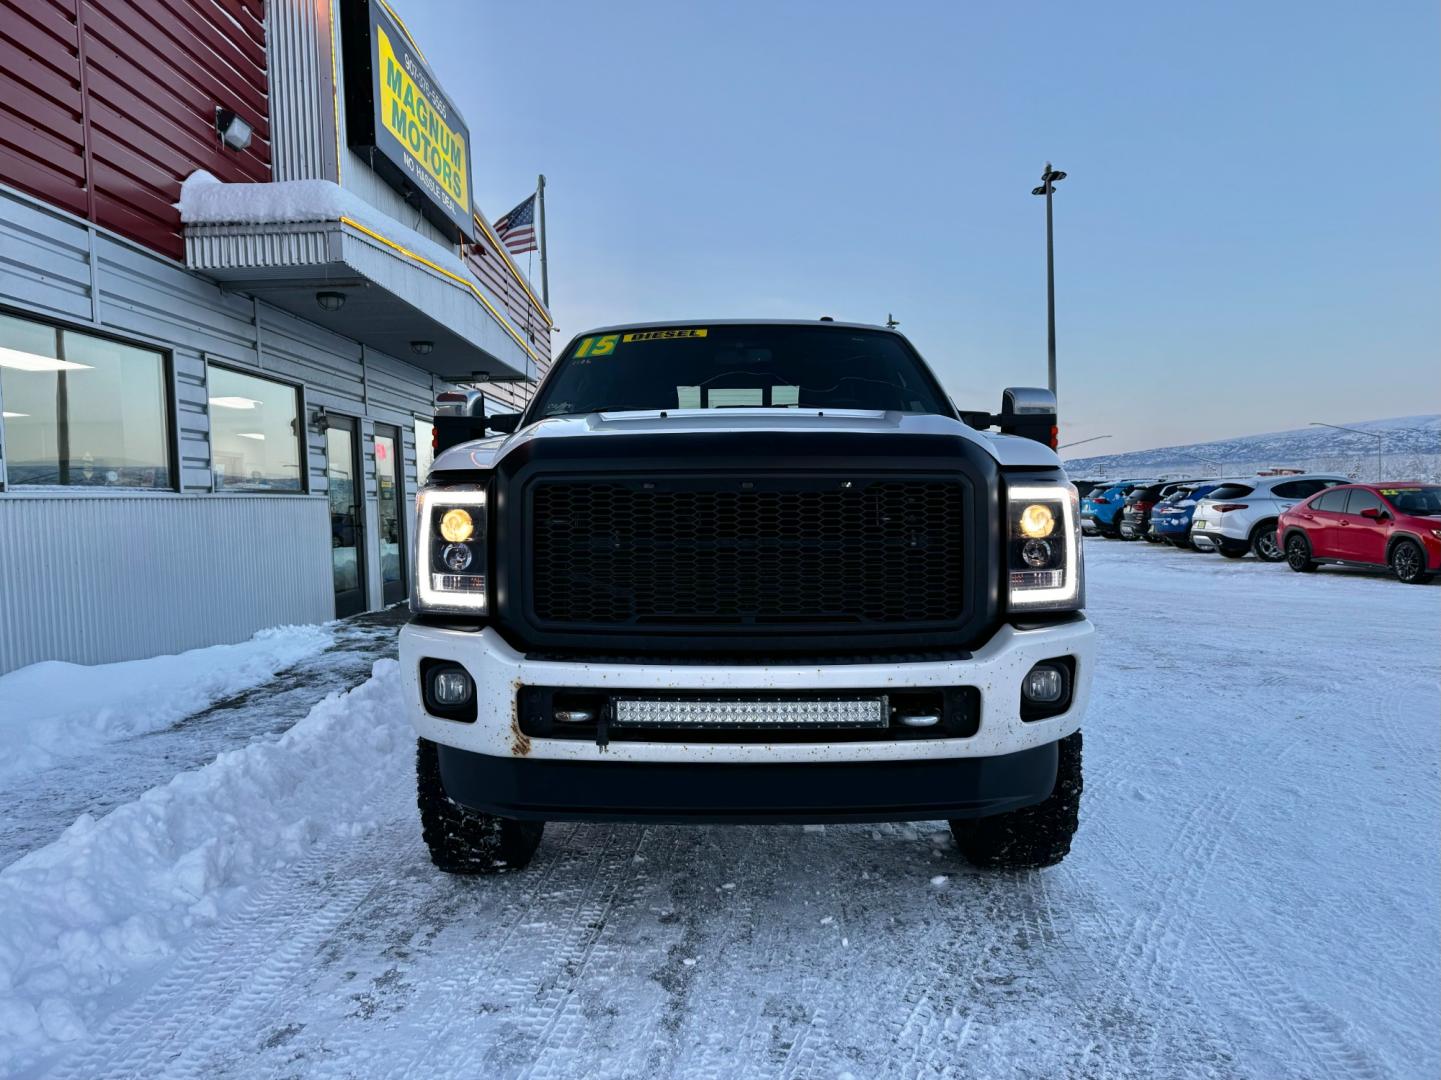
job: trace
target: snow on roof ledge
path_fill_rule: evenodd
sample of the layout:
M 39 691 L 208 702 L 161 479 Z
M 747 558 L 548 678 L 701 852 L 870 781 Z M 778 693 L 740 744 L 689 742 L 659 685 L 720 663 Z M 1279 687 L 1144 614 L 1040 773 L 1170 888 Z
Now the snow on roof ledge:
M 456 274 L 474 281 L 474 275 L 455 252 L 408 227 L 332 181 L 317 179 L 255 183 L 224 183 L 205 170 L 197 170 L 182 182 L 180 200 L 176 205 L 184 225 L 264 225 L 312 222 L 337 222 L 346 217 Z

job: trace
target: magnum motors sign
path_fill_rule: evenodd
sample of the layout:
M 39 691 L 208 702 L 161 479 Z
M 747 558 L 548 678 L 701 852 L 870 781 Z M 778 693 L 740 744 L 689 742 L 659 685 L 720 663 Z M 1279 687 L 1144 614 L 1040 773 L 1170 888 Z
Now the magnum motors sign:
M 365 158 L 380 175 L 452 237 L 471 238 L 473 231 L 470 189 L 470 135 L 462 117 L 442 91 L 405 30 L 383 0 L 342 0 L 347 143 Z

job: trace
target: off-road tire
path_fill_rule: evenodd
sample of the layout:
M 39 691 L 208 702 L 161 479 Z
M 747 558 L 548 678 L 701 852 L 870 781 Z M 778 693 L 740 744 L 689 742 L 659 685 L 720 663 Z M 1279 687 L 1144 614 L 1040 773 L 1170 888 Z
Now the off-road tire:
M 1286 558 L 1287 564 L 1291 570 L 1301 573 L 1315 572 L 1318 568 L 1318 564 L 1311 558 L 1312 551 L 1308 540 L 1300 534 L 1294 534 L 1286 539 Z
M 496 873 L 511 869 L 522 869 L 529 863 L 541 840 L 544 822 L 524 822 L 483 813 L 458 804 L 445 794 L 440 773 L 436 743 L 420 738 L 417 750 L 417 799 L 424 839 L 435 867 L 446 873 L 471 875 Z
M 1059 741 L 1057 779 L 1051 795 L 1039 804 L 983 818 L 950 820 L 949 824 L 959 850 L 972 865 L 990 869 L 1026 869 L 1048 867 L 1060 863 L 1069 852 L 1077 828 L 1082 782 L 1082 735 L 1079 731 Z
M 1427 584 L 1434 576 L 1426 570 L 1426 559 L 1424 551 L 1414 540 L 1402 539 L 1394 544 L 1388 557 L 1388 562 L 1396 576 L 1401 582 L 1408 584 Z
M 1263 562 L 1280 562 L 1286 558 L 1285 550 L 1276 542 L 1277 520 L 1272 519 L 1259 523 L 1252 531 L 1249 546 L 1252 553 Z

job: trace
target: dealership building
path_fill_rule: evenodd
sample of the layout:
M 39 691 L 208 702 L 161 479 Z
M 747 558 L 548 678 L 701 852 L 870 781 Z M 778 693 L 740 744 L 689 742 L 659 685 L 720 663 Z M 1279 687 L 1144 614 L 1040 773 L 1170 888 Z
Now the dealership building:
M 485 384 L 500 408 L 517 404 L 550 364 L 550 314 L 471 199 L 473 140 L 457 103 L 386 0 L 0 0 L 0 673 L 49 658 L 93 664 L 240 640 L 269 625 L 316 622 L 405 600 L 412 498 L 427 464 L 434 393 L 458 382 Z

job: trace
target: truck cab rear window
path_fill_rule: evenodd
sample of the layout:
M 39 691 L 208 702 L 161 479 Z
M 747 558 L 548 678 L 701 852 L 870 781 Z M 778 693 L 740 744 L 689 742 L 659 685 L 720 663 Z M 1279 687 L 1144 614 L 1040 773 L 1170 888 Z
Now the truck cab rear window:
M 939 385 L 904 339 L 889 333 L 844 327 L 754 324 L 680 328 L 637 329 L 587 336 L 574 343 L 542 388 L 530 415 L 534 418 L 605 411 L 748 408 L 825 408 L 955 415 Z

